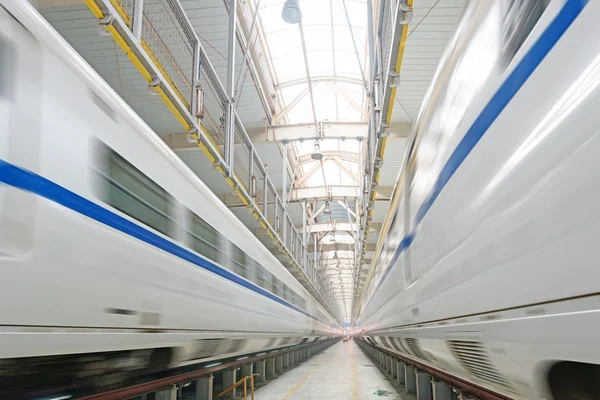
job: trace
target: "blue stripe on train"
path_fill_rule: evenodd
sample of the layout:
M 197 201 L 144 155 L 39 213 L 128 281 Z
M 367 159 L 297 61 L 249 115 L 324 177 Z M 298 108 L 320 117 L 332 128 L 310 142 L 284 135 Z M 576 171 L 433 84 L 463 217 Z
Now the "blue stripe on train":
M 457 170 L 503 110 L 558 41 L 581 12 L 589 0 L 567 0 L 565 4 L 561 10 L 500 87 L 474 122 L 463 138 L 459 143 L 440 172 L 434 186 L 416 214 L 415 227 L 401 242 L 398 246 L 371 296 L 368 301 L 367 305 L 374 296 L 402 252 L 410 246 L 416 234 L 416 229 L 422 221 L 443 189 Z
M 79 213 L 103 224 L 113 228 L 202 268 L 292 309 L 318 321 L 329 324 L 315 317 L 298 307 L 280 298 L 260 287 L 176 244 L 141 226 L 41 176 L 20 168 L 3 160 L 0 160 L 0 181 L 10 186 L 38 195 Z

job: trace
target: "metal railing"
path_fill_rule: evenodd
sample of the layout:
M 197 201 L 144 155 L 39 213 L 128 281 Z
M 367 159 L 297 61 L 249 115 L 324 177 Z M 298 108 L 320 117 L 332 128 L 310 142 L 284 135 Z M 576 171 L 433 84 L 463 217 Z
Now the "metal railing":
M 413 0 L 392 0 L 380 2 L 376 33 L 375 37 L 369 36 L 370 74 L 369 81 L 371 100 L 367 144 L 367 152 L 365 168 L 368 179 L 360 185 L 364 185 L 362 193 L 367 197 L 360 203 L 364 206 L 361 213 L 362 219 L 360 259 L 359 266 L 364 263 L 367 240 L 370 230 L 374 207 L 387 138 L 390 132 L 390 125 L 397 88 L 400 83 L 400 74 L 409 24 L 412 19 Z M 364 285 L 357 282 L 355 289 L 355 293 L 353 301 L 353 321 L 357 317 L 356 313 L 364 296 L 364 291 L 370 281 L 379 252 L 378 250 L 372 260 Z M 374 23 L 371 1 L 367 1 L 370 25 Z M 382 229 L 381 234 L 386 234 Z
M 233 97 L 227 94 L 178 0 L 83 0 L 99 20 L 99 28 L 107 30 L 148 82 L 149 89 L 157 92 L 170 110 L 188 133 L 189 138 L 194 140 L 207 156 L 213 165 L 225 178 L 234 192 L 253 214 L 287 259 L 284 265 L 335 318 L 337 309 L 332 308 L 333 298 L 329 286 L 324 284 L 308 252 L 302 236 L 295 228 L 284 204 L 257 153 L 235 109 L 229 106 L 234 103 Z M 288 235 L 282 235 L 282 226 Z
M 258 374 L 252 374 L 245 377 L 235 383 L 228 388 L 217 395 L 215 399 L 223 398 L 227 394 L 231 392 L 239 386 L 243 385 L 243 400 L 247 400 L 247 391 L 248 389 L 247 384 L 250 380 L 251 399 L 254 400 L 254 390 L 255 392 L 254 377 L 261 376 Z

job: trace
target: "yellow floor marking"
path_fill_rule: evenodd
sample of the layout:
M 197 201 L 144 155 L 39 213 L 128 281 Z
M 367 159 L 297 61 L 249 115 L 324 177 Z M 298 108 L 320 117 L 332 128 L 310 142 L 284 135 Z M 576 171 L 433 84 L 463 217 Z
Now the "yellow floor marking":
M 310 371 L 293 387 L 282 399 L 282 400 L 286 400 L 291 397 L 291 396 L 306 380 L 312 373 L 318 369 L 319 368 L 314 368 L 314 369 Z

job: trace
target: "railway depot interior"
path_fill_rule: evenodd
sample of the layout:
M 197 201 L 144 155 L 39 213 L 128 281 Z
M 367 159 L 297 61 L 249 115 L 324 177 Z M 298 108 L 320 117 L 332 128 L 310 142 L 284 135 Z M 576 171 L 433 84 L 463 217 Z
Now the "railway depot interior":
M 0 0 L 0 399 L 132 399 L 141 400 L 284 399 L 393 399 L 416 400 L 517 399 L 600 399 L 598 284 L 593 238 L 600 232 L 597 165 L 600 92 L 600 2 L 583 0 Z

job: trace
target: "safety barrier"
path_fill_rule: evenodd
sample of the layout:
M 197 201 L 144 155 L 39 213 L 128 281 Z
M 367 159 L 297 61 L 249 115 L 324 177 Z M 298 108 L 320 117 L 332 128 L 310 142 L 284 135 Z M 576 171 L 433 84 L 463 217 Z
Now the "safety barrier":
M 215 397 L 217 399 L 221 398 L 235 389 L 243 384 L 244 389 L 243 398 L 245 400 L 247 399 L 247 382 L 250 381 L 251 399 L 254 400 L 254 392 L 255 388 L 254 383 L 254 377 L 260 376 L 260 374 L 252 374 L 245 377 L 222 392 Z
M 253 214 L 286 258 L 284 264 L 324 307 L 333 315 L 331 290 L 316 272 L 316 268 L 277 191 L 257 153 L 234 107 L 230 115 L 227 110 L 234 99 L 227 94 L 178 0 L 83 0 L 98 19 L 99 31 L 110 34 L 148 83 L 149 90 L 157 92 L 188 134 L 188 139 L 200 147 L 213 165 L 224 177 L 234 192 Z M 231 118 L 233 126 L 231 132 L 227 128 L 227 118 Z M 228 140 L 228 131 L 233 136 Z

